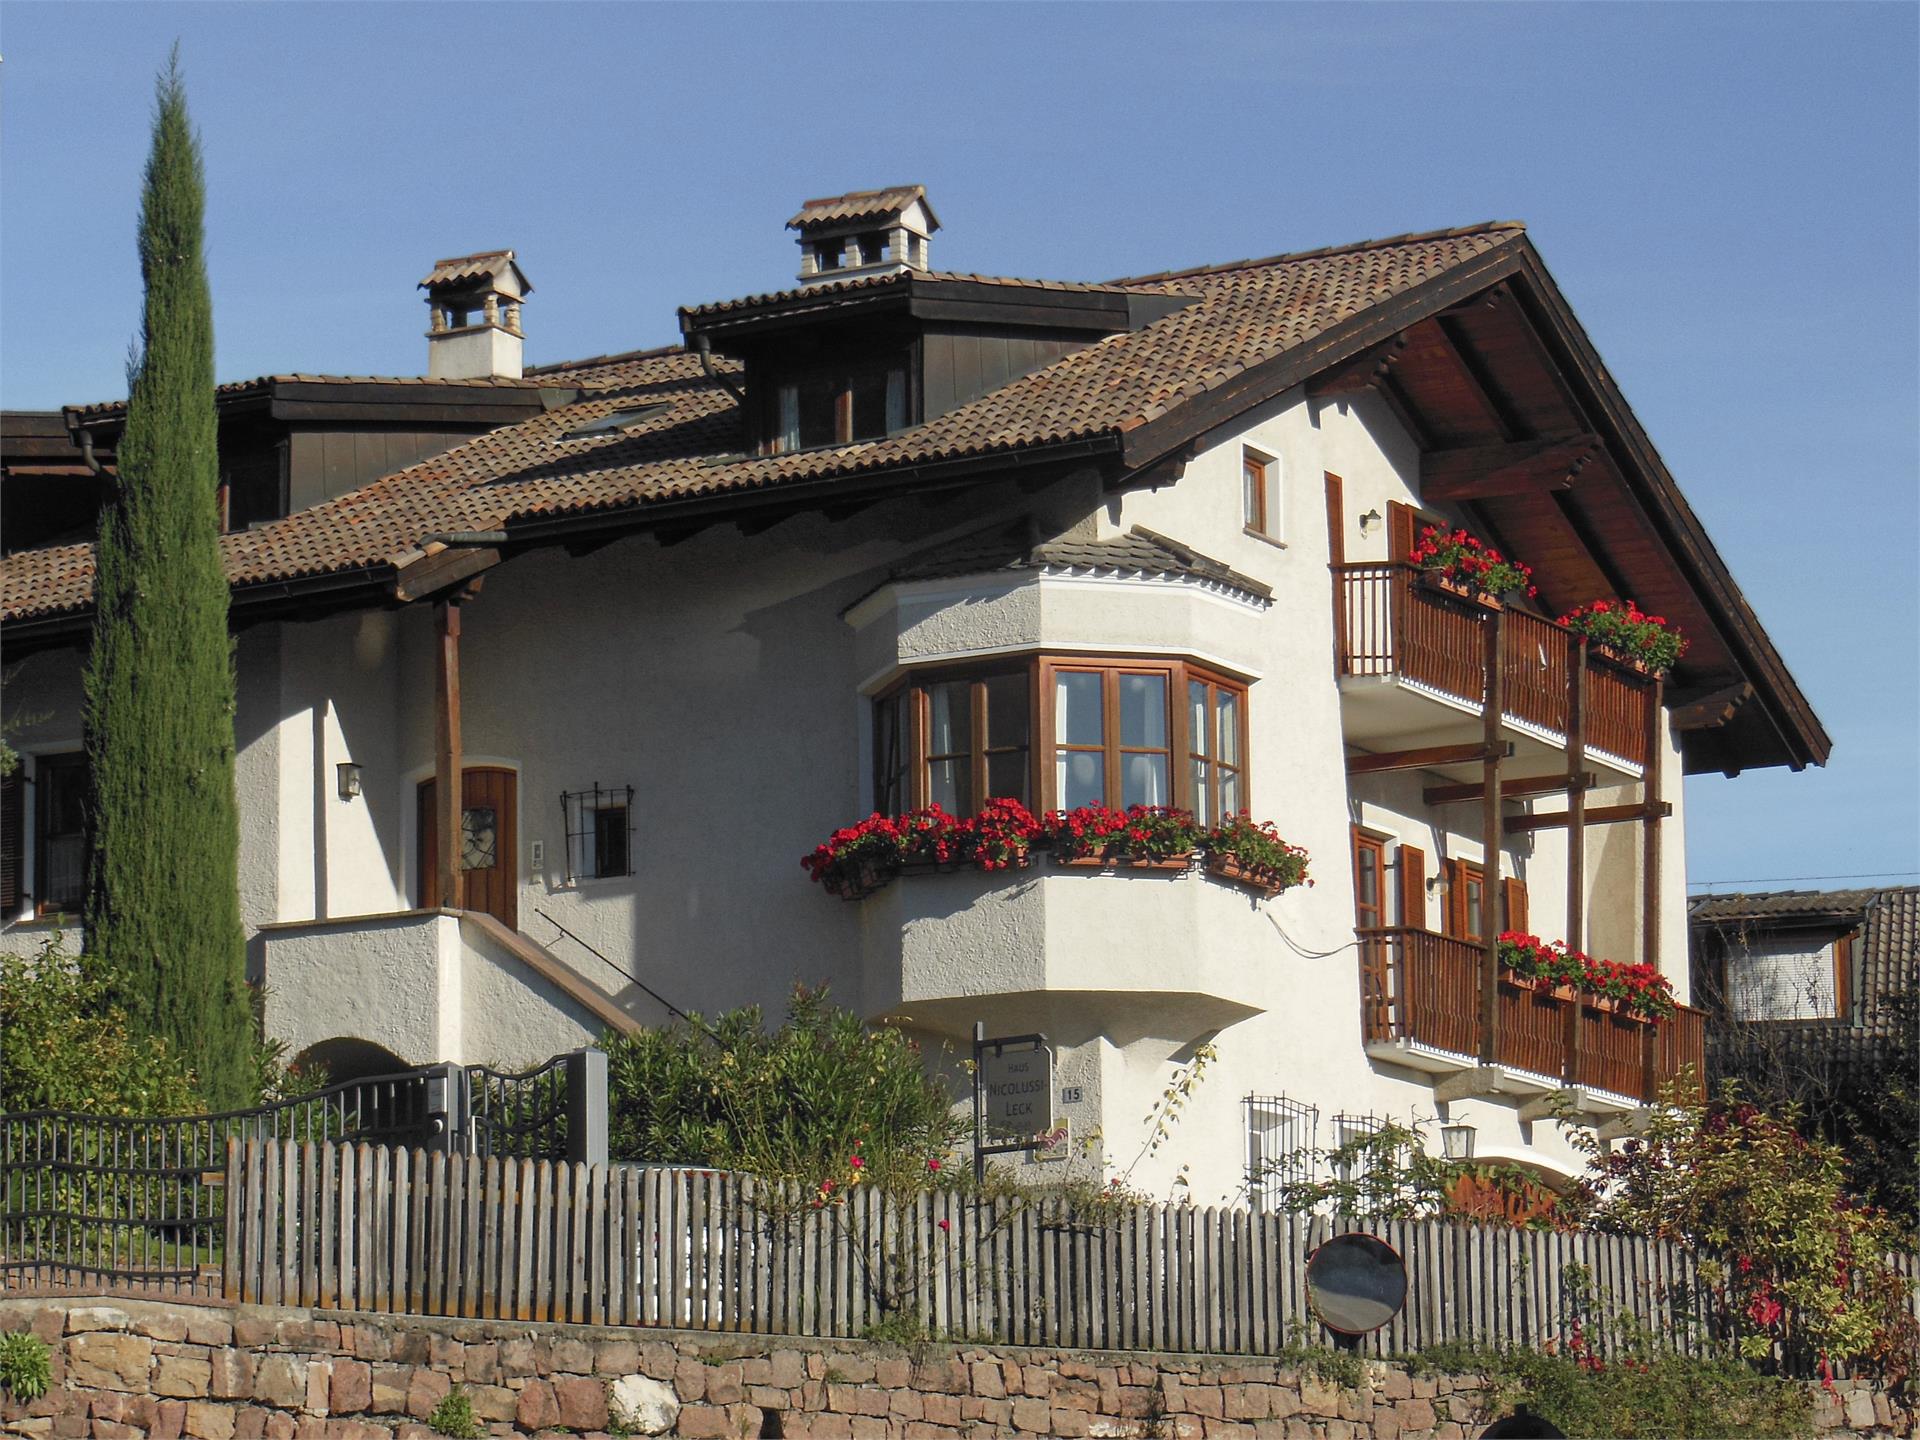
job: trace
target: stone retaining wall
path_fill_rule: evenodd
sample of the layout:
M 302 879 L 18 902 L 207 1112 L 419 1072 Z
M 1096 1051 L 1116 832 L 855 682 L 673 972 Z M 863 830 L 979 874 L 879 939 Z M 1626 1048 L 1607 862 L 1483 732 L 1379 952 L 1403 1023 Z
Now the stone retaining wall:
M 1371 1364 L 1365 1385 L 1350 1389 L 1274 1363 L 1234 1358 L 931 1345 L 908 1352 L 874 1343 L 469 1321 L 123 1300 L 0 1299 L 0 1330 L 31 1330 L 53 1347 L 54 1389 L 30 1406 L 0 1398 L 0 1434 L 12 1436 L 249 1440 L 433 1440 L 425 1420 L 457 1384 L 483 1427 L 494 1434 L 669 1434 L 693 1437 L 777 1436 L 877 1440 L 1009 1434 L 1243 1440 L 1471 1440 L 1491 1419 L 1481 1378 L 1413 1375 L 1396 1365 Z M 1822 1434 L 1895 1434 L 1885 1397 L 1858 1385 L 1819 1399 Z

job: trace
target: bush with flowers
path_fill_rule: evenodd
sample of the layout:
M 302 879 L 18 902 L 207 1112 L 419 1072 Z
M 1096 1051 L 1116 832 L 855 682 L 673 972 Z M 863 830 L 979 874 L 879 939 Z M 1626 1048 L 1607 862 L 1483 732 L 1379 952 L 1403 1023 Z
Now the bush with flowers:
M 1592 957 L 1567 947 L 1563 941 L 1545 943 L 1537 936 L 1507 930 L 1495 937 L 1499 964 L 1519 982 L 1545 992 L 1560 985 L 1613 1001 L 1622 1010 L 1653 1020 L 1673 1013 L 1675 1006 L 1671 983 L 1653 966 L 1644 962 L 1625 963 Z
M 1462 528 L 1448 532 L 1427 525 L 1409 557 L 1413 563 L 1434 576 L 1475 595 L 1499 596 L 1522 591 L 1530 598 L 1536 594 L 1530 566 L 1508 558 Z
M 971 865 L 988 872 L 1022 865 L 1042 831 L 1041 823 L 1016 799 L 991 799 L 977 816 L 961 820 L 935 804 L 895 817 L 875 813 L 854 825 L 836 831 L 800 861 L 812 879 L 839 898 L 858 899 L 885 884 L 908 865 Z
M 1560 616 L 1558 623 L 1643 665 L 1654 674 L 1666 673 L 1686 652 L 1690 642 L 1662 616 L 1645 614 L 1632 599 L 1621 602 L 1596 600 Z

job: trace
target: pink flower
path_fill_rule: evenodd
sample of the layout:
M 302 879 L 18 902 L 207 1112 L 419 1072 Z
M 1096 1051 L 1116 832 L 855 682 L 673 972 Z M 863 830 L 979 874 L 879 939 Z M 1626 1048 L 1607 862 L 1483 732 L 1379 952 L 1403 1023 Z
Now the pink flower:
M 943 1232 L 947 1232 L 951 1230 L 951 1221 L 946 1219 L 942 1219 L 937 1222 L 938 1228 Z

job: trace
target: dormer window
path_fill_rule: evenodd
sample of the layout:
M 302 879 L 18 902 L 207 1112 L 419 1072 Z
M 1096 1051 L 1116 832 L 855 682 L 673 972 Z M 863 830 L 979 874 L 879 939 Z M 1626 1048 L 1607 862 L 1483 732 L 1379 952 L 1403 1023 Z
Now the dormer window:
M 763 451 L 776 454 L 880 438 L 908 426 L 907 359 L 903 352 L 875 360 L 825 361 L 799 374 L 778 378 L 773 388 L 773 411 Z

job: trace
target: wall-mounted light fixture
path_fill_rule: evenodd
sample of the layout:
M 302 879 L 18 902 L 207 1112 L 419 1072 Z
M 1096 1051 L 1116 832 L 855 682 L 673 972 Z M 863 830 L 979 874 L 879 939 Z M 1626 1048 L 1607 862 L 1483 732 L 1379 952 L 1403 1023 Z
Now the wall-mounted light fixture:
M 1382 520 L 1382 515 L 1376 507 L 1359 516 L 1360 533 L 1363 538 L 1370 536 L 1373 527 L 1380 524 Z
M 1425 887 L 1429 895 L 1437 897 L 1444 895 L 1448 888 L 1448 882 L 1444 872 L 1437 872 L 1428 876 L 1425 883 Z
M 362 770 L 359 764 L 349 761 L 344 761 L 337 764 L 337 793 L 342 800 L 352 800 L 362 794 Z
M 1444 1154 L 1447 1159 L 1457 1161 L 1473 1159 L 1475 1148 L 1476 1127 L 1463 1123 L 1453 1123 L 1441 1126 L 1441 1136 Z

